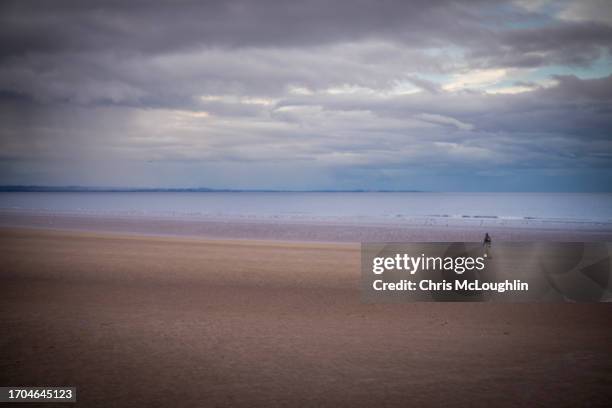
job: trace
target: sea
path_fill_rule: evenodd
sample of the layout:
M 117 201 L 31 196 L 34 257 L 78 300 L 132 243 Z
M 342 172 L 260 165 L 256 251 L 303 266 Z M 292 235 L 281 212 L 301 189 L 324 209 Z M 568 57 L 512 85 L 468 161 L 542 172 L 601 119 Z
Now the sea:
M 548 223 L 582 223 L 608 225 L 612 223 L 612 194 L 606 193 L 441 193 L 419 192 L 1 192 L 0 197 L 0 211 L 38 212 L 42 213 L 136 217 L 184 218 L 293 221 L 291 222 L 348 222 L 353 224 L 372 223 L 432 222 L 437 224 L 472 223 L 502 225 L 520 224 L 524 225 Z

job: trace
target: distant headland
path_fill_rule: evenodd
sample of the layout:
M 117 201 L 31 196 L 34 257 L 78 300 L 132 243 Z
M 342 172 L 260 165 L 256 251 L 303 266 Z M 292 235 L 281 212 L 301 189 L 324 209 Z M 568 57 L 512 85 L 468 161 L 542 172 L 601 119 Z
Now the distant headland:
M 301 190 L 279 189 L 219 189 L 203 187 L 185 187 L 169 188 L 147 187 L 98 187 L 76 186 L 51 186 L 29 185 L 0 185 L 0 192 L 331 192 L 345 193 L 348 192 L 354 193 L 367 192 L 426 192 L 421 190 L 397 190 L 375 189 L 348 189 L 344 190 L 336 189 L 323 189 Z

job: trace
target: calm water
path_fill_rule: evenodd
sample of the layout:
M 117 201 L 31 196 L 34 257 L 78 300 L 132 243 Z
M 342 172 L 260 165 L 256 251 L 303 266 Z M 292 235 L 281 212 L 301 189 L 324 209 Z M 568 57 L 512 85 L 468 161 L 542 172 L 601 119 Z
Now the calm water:
M 398 220 L 417 217 L 439 217 L 443 219 L 458 219 L 473 218 L 570 220 L 606 222 L 612 222 L 612 194 L 538 193 L 288 193 L 239 192 L 171 193 L 126 193 L 87 192 L 83 193 L 0 193 L 0 209 L 36 210 L 73 213 L 191 217 L 232 217 L 310 219 L 347 218 L 355 220 Z

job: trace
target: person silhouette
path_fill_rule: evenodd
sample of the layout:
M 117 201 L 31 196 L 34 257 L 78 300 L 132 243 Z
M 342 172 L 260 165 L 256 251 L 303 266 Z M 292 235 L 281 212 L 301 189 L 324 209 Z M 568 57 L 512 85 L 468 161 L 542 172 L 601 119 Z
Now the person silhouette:
M 483 241 L 484 255 L 486 257 L 490 256 L 489 255 L 488 253 L 491 247 L 492 241 L 490 236 L 487 231 L 487 233 L 486 233 Z

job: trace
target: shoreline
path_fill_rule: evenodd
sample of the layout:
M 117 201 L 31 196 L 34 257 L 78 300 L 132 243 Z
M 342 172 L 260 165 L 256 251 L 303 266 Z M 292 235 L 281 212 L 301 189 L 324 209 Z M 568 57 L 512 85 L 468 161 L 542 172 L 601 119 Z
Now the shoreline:
M 331 222 L 322 222 L 315 220 L 262 219 L 210 217 L 185 218 L 175 217 L 102 215 L 98 214 L 5 210 L 0 210 L 0 227 L 101 232 L 148 236 L 185 237 L 231 240 L 293 241 L 298 242 L 342 242 L 347 243 L 370 242 L 445 242 L 449 241 L 480 242 L 485 232 L 490 233 L 495 241 L 524 241 L 529 240 L 552 241 L 612 241 L 612 227 L 605 224 L 566 224 L 552 228 L 540 225 L 519 226 L 499 225 L 481 225 L 459 224 L 455 225 L 395 223 L 386 222 L 381 223 L 345 222 L 338 220 Z

